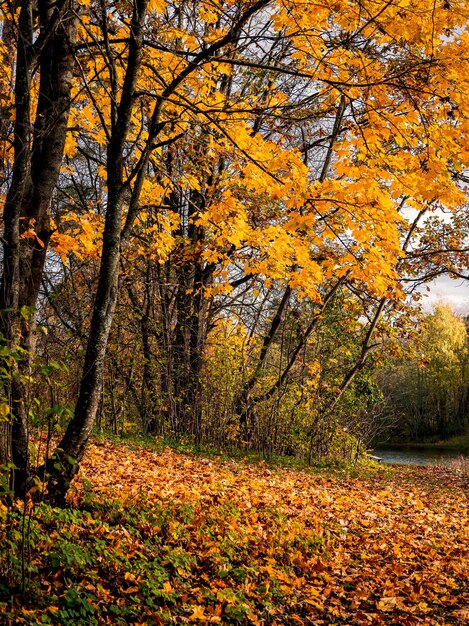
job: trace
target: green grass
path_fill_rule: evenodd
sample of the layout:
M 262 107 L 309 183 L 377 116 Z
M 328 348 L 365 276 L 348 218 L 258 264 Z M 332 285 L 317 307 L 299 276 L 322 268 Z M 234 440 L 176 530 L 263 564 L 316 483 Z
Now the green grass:
M 264 464 L 272 469 L 279 468 L 300 470 L 310 472 L 330 473 L 331 475 L 344 474 L 355 476 L 358 470 L 376 467 L 377 464 L 366 455 L 362 456 L 357 463 L 325 458 L 313 458 L 309 463 L 304 457 L 296 456 L 289 456 L 277 454 L 266 454 L 233 446 L 229 446 L 222 448 L 206 444 L 196 445 L 188 436 L 177 439 L 152 435 L 135 434 L 131 433 L 120 435 L 104 432 L 94 436 L 96 441 L 110 441 L 117 444 L 124 444 L 131 449 L 148 449 L 158 452 L 162 452 L 168 448 L 182 454 L 204 458 L 211 458 L 223 461 L 234 461 L 244 464 Z

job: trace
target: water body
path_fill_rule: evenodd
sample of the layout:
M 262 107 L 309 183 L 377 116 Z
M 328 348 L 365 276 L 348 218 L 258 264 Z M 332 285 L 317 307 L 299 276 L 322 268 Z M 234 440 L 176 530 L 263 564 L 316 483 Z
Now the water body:
M 373 454 L 381 458 L 383 463 L 396 464 L 423 465 L 450 465 L 452 461 L 461 456 L 469 457 L 469 450 L 460 450 L 452 448 L 426 448 L 406 446 L 404 447 L 379 447 L 373 450 Z

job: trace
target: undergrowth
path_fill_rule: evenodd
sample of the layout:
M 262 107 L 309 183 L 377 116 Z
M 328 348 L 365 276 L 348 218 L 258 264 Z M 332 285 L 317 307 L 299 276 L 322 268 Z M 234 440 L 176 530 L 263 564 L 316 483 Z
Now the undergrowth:
M 465 478 L 461 471 L 438 468 L 398 469 L 371 465 L 355 469 L 355 476 L 344 470 L 322 473 L 223 458 L 219 455 L 205 457 L 162 448 L 150 449 L 135 441 L 130 445 L 102 440 L 92 444 L 70 496 L 69 509 L 54 509 L 44 503 L 0 507 L 0 623 L 5 624 L 53 624 L 87 626 L 106 624 L 257 624 L 268 625 L 321 624 L 463 624 L 467 614 L 467 500 L 464 494 Z

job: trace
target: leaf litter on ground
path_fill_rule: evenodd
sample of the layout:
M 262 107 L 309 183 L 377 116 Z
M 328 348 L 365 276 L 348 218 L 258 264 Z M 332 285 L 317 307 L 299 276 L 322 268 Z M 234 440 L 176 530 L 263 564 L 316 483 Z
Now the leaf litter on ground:
M 0 566 L 5 624 L 148 624 L 247 624 L 260 625 L 329 624 L 372 625 L 465 624 L 469 621 L 467 473 L 447 468 L 369 466 L 355 475 L 269 467 L 264 463 L 250 463 L 178 453 L 171 449 L 159 451 L 104 441 L 91 444 L 70 496 L 70 509 L 53 509 L 41 503 L 31 510 L 25 549 L 28 589 L 23 596 L 11 586 L 20 565 L 12 555 L 21 538 L 22 512 L 18 504 L 18 516 L 3 511 L 5 531 L 0 534 Z

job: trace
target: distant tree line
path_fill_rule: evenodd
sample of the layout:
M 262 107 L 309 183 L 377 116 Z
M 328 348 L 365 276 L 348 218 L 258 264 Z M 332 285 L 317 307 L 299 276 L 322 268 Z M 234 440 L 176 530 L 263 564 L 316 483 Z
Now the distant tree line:
M 469 429 L 469 318 L 456 315 L 449 305 L 439 304 L 432 313 L 424 318 L 420 337 L 414 362 L 404 359 L 396 359 L 380 370 L 378 376 L 380 387 L 388 403 L 388 410 L 395 418 L 393 428 L 387 434 L 397 439 L 415 442 L 449 438 L 456 435 L 467 434 Z

